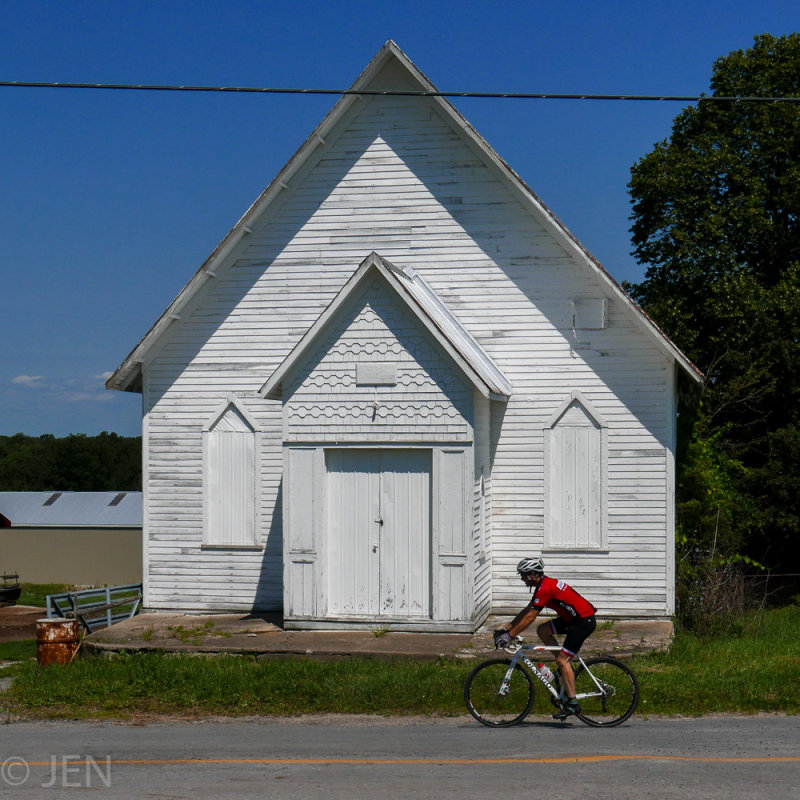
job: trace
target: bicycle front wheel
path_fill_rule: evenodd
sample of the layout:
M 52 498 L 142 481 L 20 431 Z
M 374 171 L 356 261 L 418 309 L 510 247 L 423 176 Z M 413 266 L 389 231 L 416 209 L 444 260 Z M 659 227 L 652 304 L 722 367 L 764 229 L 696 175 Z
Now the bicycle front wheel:
M 638 683 L 632 670 L 620 661 L 609 657 L 601 657 L 587 660 L 585 669 L 579 664 L 575 671 L 575 686 L 581 713 L 577 716 L 585 723 L 594 726 L 613 726 L 621 724 L 633 714 L 638 703 L 639 695 Z
M 467 677 L 464 690 L 465 702 L 470 713 L 478 722 L 491 727 L 505 727 L 520 723 L 530 711 L 534 700 L 534 684 L 528 672 L 516 663 L 506 686 L 504 680 L 512 663 L 511 659 L 492 659 L 477 666 Z

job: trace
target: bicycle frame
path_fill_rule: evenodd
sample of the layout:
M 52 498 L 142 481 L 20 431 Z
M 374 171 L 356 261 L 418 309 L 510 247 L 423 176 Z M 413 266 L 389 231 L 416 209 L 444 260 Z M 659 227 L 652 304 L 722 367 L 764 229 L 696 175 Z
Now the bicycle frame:
M 532 673 L 545 687 L 556 701 L 560 703 L 566 699 L 563 686 L 557 692 L 553 685 L 525 654 L 525 652 L 546 651 L 558 652 L 562 649 L 560 646 L 534 645 L 525 644 L 518 636 L 518 641 L 511 646 L 502 648 L 512 656 L 511 663 L 502 682 L 499 694 L 507 694 L 513 671 L 517 663 L 521 659 Z M 580 664 L 595 684 L 598 692 L 580 693 L 576 695 L 578 701 L 584 698 L 597 696 L 597 694 L 603 695 L 604 691 L 579 654 L 571 658 Z

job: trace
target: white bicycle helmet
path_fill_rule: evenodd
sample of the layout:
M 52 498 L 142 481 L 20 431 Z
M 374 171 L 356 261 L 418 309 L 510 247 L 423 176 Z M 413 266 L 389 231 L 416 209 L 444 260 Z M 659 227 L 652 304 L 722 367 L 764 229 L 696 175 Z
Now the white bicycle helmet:
M 527 575 L 531 573 L 542 574 L 544 573 L 544 563 L 542 559 L 538 557 L 525 557 L 517 564 L 516 571 L 522 575 Z

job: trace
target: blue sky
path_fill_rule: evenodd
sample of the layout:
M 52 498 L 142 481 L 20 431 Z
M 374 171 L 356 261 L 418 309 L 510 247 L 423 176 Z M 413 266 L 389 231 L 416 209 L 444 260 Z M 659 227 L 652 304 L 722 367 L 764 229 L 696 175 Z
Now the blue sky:
M 0 235 L 4 308 L 0 323 L 0 434 L 140 433 L 140 396 L 104 390 L 104 379 L 123 360 L 218 243 L 335 102 L 336 97 L 159 93 L 0 88 Z M 799 28 L 796 1 L 676 0 L 669 2 L 435 2 L 244 2 L 169 2 L 49 2 L 0 0 L 0 80 L 347 88 L 386 40 L 392 38 L 441 90 L 573 93 L 696 94 L 707 91 L 713 60 L 735 49 L 748 48 L 757 33 L 787 34 Z M 630 256 L 628 183 L 630 166 L 668 134 L 679 104 L 462 99 L 454 104 L 618 280 L 639 280 L 644 272 Z

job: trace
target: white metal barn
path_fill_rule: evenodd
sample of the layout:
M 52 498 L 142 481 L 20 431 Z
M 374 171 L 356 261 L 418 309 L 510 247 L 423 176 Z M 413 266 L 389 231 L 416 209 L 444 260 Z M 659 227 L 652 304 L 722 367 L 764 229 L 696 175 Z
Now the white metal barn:
M 339 101 L 108 381 L 108 388 L 143 393 L 145 604 L 152 609 L 282 609 L 288 628 L 386 625 L 399 629 L 466 631 L 475 629 L 491 611 L 516 610 L 528 597 L 513 568 L 521 555 L 543 553 L 549 572 L 571 582 L 607 616 L 665 617 L 673 612 L 675 381 L 679 368 L 698 380 L 698 373 L 445 98 L 347 94 Z M 433 91 L 434 87 L 393 42 L 387 42 L 353 85 L 353 90 Z

